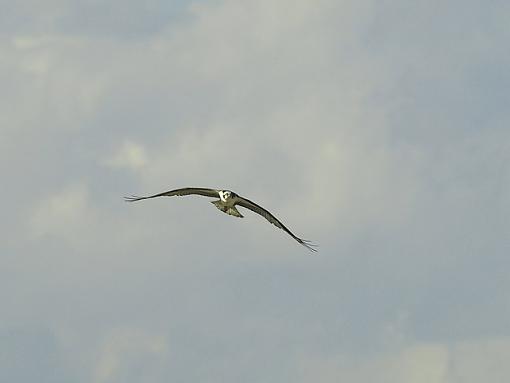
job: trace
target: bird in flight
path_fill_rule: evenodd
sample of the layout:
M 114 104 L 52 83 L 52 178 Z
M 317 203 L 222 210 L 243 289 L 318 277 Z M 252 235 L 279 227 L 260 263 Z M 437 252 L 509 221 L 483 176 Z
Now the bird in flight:
M 153 195 L 142 197 L 137 196 L 125 197 L 126 202 L 133 202 L 163 196 L 178 196 L 197 195 L 215 198 L 219 198 L 219 200 L 211 201 L 218 209 L 225 213 L 236 217 L 243 218 L 243 216 L 236 208 L 237 205 L 248 209 L 260 215 L 277 227 L 283 230 L 299 243 L 311 251 L 316 252 L 315 245 L 309 241 L 300 238 L 295 235 L 272 214 L 261 206 L 229 190 L 221 190 L 205 188 L 181 188 Z

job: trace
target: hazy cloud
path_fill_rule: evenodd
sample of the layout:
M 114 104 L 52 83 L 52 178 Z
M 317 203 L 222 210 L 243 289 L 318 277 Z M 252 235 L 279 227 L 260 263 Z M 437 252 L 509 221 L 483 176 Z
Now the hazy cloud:
M 508 5 L 501 3 L 453 2 L 251 1 L 224 1 L 88 4 L 79 1 L 5 4 L 0 20 L 0 170 L 3 176 L 0 229 L 1 373 L 4 380 L 110 382 L 212 381 L 283 382 L 287 381 L 448 382 L 502 381 L 509 374 L 506 365 L 510 318 L 508 270 L 510 194 L 510 134 L 507 108 L 510 54 L 502 48 L 508 40 Z M 296 233 L 320 243 L 319 256 L 311 257 L 289 238 L 254 214 L 238 220 L 219 214 L 207 200 L 196 198 L 156 199 L 138 204 L 124 204 L 123 195 L 151 193 L 186 185 L 230 188 L 270 209 Z
M 492 382 L 504 382 L 510 370 L 504 361 L 510 350 L 508 339 L 494 340 L 490 339 L 481 341 L 477 340 L 466 341 L 458 344 L 424 343 L 418 343 L 396 349 L 392 351 L 376 354 L 366 358 L 358 359 L 345 355 L 316 360 L 307 360 L 302 362 L 302 370 L 301 381 L 305 382 L 315 379 L 325 382 L 337 382 L 341 380 L 346 380 L 360 382 L 400 382 L 467 383 L 476 382 L 489 376 Z
M 147 156 L 143 147 L 133 142 L 129 141 L 125 141 L 122 145 L 110 158 L 106 160 L 106 164 L 114 168 L 125 168 L 136 171 L 142 169 L 147 163 Z

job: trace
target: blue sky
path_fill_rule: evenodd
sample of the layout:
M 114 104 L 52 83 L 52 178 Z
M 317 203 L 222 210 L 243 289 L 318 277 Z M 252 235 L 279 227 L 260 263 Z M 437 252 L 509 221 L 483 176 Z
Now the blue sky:
M 0 171 L 3 177 L 0 228 L 0 380 L 22 382 L 155 382 L 182 381 L 235 382 L 357 382 L 426 383 L 504 382 L 510 373 L 510 290 L 509 267 L 510 191 L 509 68 L 510 8 L 506 2 L 376 1 L 210 1 L 90 2 L 58 1 L 5 3 L 0 18 Z M 269 208 L 297 234 L 320 244 L 318 256 L 312 256 L 283 233 L 248 211 L 242 221 L 219 213 L 207 200 L 198 198 L 162 199 L 126 205 L 121 196 L 153 193 L 184 186 L 229 188 Z

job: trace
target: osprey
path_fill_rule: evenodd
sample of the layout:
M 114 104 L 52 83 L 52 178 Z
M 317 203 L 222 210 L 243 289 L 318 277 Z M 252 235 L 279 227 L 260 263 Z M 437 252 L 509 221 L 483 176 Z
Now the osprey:
M 307 240 L 303 240 L 295 235 L 286 227 L 271 213 L 257 204 L 245 198 L 244 198 L 229 190 L 220 190 L 205 188 L 181 188 L 153 195 L 142 197 L 135 196 L 125 197 L 126 201 L 131 202 L 163 196 L 175 196 L 198 195 L 220 199 L 212 202 L 218 209 L 225 213 L 236 217 L 243 218 L 243 216 L 236 208 L 237 205 L 248 209 L 260 215 L 274 225 L 283 230 L 299 243 L 315 253 L 314 244 Z

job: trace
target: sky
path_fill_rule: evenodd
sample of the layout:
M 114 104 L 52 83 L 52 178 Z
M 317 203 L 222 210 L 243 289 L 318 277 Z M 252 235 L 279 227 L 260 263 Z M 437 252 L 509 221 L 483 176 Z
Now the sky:
M 509 2 L 445 1 L 260 0 L 138 1 L 26 0 L 22 2 L 0 1 L 0 193 L 0 381 L 54 383 L 265 382 L 455 383 L 506 382 L 510 373 L 510 113 Z M 150 194 L 186 186 L 228 188 L 268 208 L 295 233 L 320 245 L 315 256 L 262 218 L 246 210 L 242 220 L 219 213 L 204 197 L 162 198 L 126 205 L 122 196 Z

